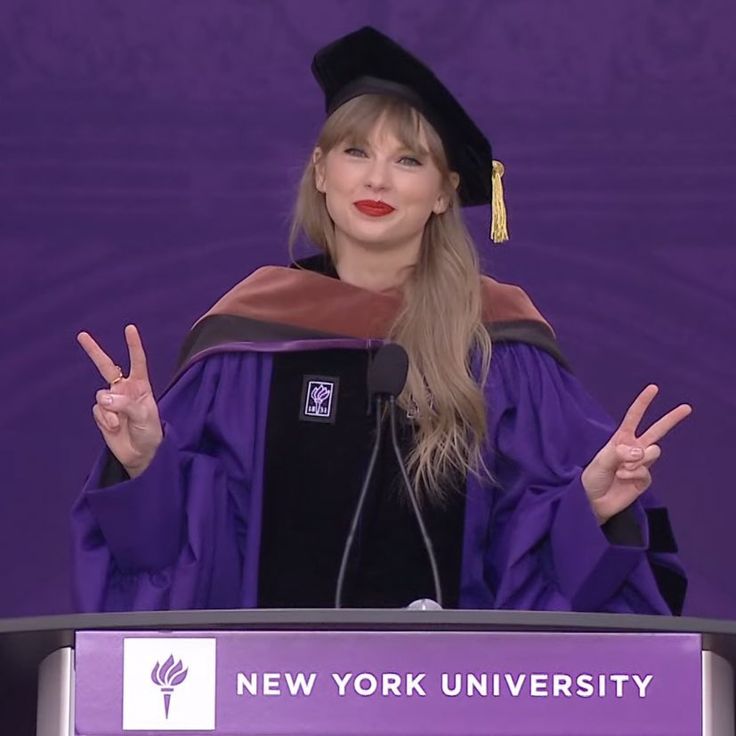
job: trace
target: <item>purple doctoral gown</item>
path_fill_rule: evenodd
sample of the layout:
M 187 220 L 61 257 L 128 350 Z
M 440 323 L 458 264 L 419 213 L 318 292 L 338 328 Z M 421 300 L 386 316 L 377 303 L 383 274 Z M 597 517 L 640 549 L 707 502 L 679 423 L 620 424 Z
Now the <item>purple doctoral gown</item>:
M 377 343 L 359 339 L 323 340 L 225 344 L 199 353 L 184 366 L 159 402 L 165 437 L 151 465 L 137 478 L 102 487 L 107 451 L 99 457 L 72 512 L 75 600 L 82 611 L 113 611 L 255 607 L 257 602 L 265 433 L 273 356 L 283 351 L 337 347 L 365 349 Z M 489 439 L 485 459 L 495 482 L 468 476 L 458 605 L 463 608 L 617 612 L 651 614 L 679 612 L 684 592 L 684 580 L 665 512 L 648 490 L 626 513 L 640 532 L 635 543 L 615 544 L 595 520 L 581 482 L 581 471 L 614 432 L 614 423 L 587 394 L 573 374 L 542 349 L 520 342 L 496 343 L 485 391 L 489 420 Z

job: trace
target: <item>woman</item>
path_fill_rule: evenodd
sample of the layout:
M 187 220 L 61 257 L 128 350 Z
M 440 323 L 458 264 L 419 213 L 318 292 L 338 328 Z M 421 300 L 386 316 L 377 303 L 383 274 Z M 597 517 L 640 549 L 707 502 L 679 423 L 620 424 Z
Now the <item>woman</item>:
M 232 607 L 331 607 L 346 536 L 373 441 L 366 371 L 380 341 L 398 342 L 409 352 L 409 375 L 399 401 L 404 417 L 398 434 L 435 553 L 445 606 L 667 613 L 681 611 L 685 584 L 665 510 L 646 492 L 661 438 L 691 411 L 687 404 L 677 407 L 637 436 L 643 415 L 658 389 L 645 387 L 617 429 L 586 395 L 564 363 L 550 328 L 522 291 L 483 277 L 458 208 L 495 200 L 494 217 L 499 214 L 500 168 L 491 193 L 492 156 L 489 143 L 453 97 L 423 64 L 376 30 L 364 27 L 317 53 L 312 68 L 326 95 L 328 116 L 300 185 L 292 237 L 303 231 L 322 253 L 291 268 L 261 268 L 223 297 L 195 326 L 185 344 L 178 373 L 158 403 L 153 398 L 140 336 L 133 325 L 126 328 L 131 370 L 127 378 L 86 332 L 77 338 L 111 387 L 98 391 L 93 413 L 108 448 L 95 466 L 74 512 L 77 597 L 83 610 Z M 435 593 L 425 548 L 389 447 L 383 448 L 347 568 L 345 603 L 354 606 L 400 606 Z

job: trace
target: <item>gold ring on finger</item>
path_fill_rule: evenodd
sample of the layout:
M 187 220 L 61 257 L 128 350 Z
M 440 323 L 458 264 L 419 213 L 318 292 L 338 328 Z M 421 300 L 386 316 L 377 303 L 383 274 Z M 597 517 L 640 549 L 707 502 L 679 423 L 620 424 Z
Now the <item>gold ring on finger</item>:
M 123 372 L 121 367 L 116 365 L 117 366 L 114 366 L 118 373 L 118 374 L 111 382 L 110 380 L 110 385 L 111 387 L 123 380 L 124 376 L 123 377 Z

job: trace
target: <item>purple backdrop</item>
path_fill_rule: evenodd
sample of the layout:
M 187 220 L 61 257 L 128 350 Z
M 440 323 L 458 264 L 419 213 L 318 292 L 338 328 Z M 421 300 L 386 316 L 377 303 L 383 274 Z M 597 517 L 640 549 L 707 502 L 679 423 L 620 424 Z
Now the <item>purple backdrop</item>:
M 668 438 L 654 476 L 659 495 L 668 500 L 691 581 L 687 613 L 724 617 L 736 615 L 736 578 L 730 570 L 736 547 L 733 528 L 736 501 L 729 463 L 735 448 L 736 200 L 736 6 L 732 0 L 536 0 L 251 2 L 183 0 L 5 0 L 0 6 L 0 303 L 8 317 L 0 324 L 0 443 L 4 473 L 0 497 L 0 616 L 69 611 L 68 510 L 100 445 L 89 411 L 100 379 L 73 339 L 78 329 L 87 328 L 123 363 L 122 327 L 130 320 L 139 324 L 147 344 L 155 387 L 163 388 L 184 331 L 215 298 L 258 264 L 286 261 L 285 234 L 296 181 L 322 119 L 322 103 L 309 70 L 312 53 L 323 43 L 368 22 L 387 32 L 429 61 L 487 132 L 506 168 L 512 243 L 493 250 L 486 242 L 487 209 L 471 211 L 468 218 L 493 275 L 524 285 L 553 324 L 581 379 L 616 417 L 647 381 L 661 383 L 658 413 L 685 399 L 696 407 L 693 417 Z

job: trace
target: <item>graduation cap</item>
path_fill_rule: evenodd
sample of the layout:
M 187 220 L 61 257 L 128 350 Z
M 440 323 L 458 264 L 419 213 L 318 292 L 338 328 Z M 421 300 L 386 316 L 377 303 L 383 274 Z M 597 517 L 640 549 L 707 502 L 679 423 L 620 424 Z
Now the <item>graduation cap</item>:
M 501 163 L 493 160 L 490 142 L 446 87 L 425 64 L 388 37 L 369 25 L 334 41 L 316 52 L 312 64 L 312 71 L 324 93 L 328 115 L 353 98 L 365 94 L 386 94 L 404 99 L 424 116 L 435 129 L 443 142 L 450 166 L 460 177 L 458 196 L 463 207 L 492 203 L 491 239 L 497 243 L 504 242 L 508 237 L 502 182 L 504 168 Z

